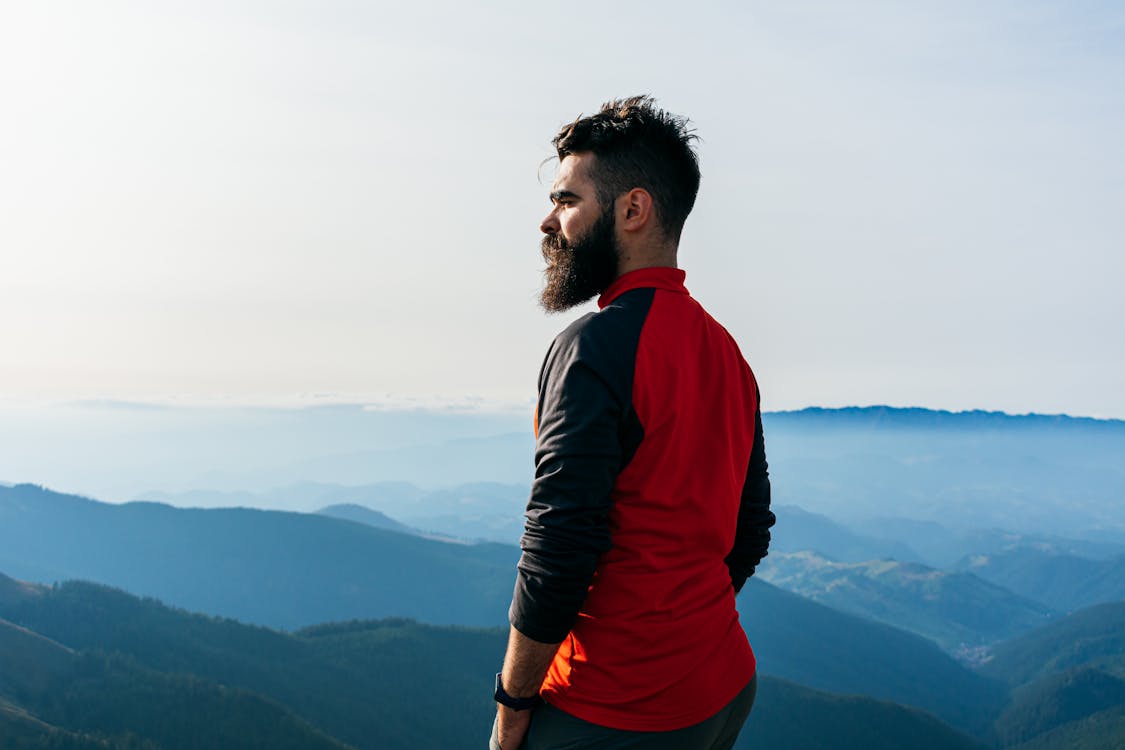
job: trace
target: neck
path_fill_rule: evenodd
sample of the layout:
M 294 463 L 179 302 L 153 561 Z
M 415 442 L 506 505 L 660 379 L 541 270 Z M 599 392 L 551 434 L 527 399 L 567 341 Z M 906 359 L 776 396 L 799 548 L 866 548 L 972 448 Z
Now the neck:
M 617 277 L 621 276 L 632 271 L 652 267 L 678 267 L 677 256 L 677 247 L 673 244 L 662 244 L 623 250 L 618 260 Z

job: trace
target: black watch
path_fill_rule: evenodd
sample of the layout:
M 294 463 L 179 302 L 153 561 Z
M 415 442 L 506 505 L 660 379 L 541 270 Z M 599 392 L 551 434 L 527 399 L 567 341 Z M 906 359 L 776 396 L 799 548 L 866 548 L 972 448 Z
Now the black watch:
M 530 697 L 517 698 L 511 696 L 504 691 L 502 684 L 501 673 L 497 673 L 495 681 L 494 700 L 498 703 L 517 711 L 529 710 L 537 707 L 541 704 L 542 700 L 538 694 Z

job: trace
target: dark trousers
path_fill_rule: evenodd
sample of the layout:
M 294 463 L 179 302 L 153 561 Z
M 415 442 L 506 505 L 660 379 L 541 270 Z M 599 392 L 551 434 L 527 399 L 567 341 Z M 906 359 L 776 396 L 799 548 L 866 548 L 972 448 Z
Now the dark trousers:
M 731 750 L 743 725 L 750 713 L 756 695 L 757 679 L 756 674 L 744 689 L 715 715 L 697 724 L 681 729 L 663 732 L 644 732 L 613 729 L 587 722 L 546 703 L 534 711 L 527 737 L 520 750 Z M 496 739 L 496 728 L 494 724 L 489 750 L 501 750 Z

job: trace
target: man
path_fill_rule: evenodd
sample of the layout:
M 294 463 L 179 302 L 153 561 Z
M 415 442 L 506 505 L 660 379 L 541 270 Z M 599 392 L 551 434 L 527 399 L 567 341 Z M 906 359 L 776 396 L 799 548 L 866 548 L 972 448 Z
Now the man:
M 566 310 L 598 294 L 600 311 L 578 319 L 554 340 L 541 369 L 536 417 L 536 466 L 512 605 L 508 649 L 494 692 L 499 707 L 490 745 L 495 750 L 562 748 L 731 748 L 750 710 L 756 689 L 755 659 L 735 611 L 735 595 L 767 551 L 772 523 L 757 383 L 734 341 L 689 295 L 677 263 L 677 242 L 698 190 L 699 170 L 686 120 L 664 113 L 646 96 L 608 102 L 599 113 L 568 124 L 553 141 L 560 161 L 550 196 L 552 209 L 541 225 L 547 281 L 540 302 L 549 311 Z

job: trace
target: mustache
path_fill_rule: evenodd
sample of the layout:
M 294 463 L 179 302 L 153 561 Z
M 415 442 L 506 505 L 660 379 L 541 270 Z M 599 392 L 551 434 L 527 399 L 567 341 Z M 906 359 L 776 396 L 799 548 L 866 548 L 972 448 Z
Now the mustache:
M 557 265 L 562 255 L 571 250 L 571 246 L 561 234 L 546 234 L 541 241 L 541 250 L 544 260 L 551 265 Z

